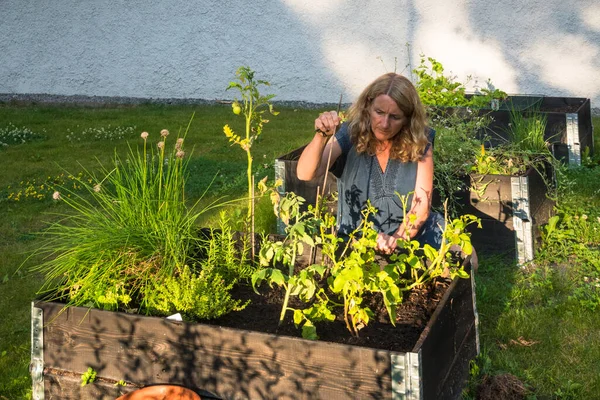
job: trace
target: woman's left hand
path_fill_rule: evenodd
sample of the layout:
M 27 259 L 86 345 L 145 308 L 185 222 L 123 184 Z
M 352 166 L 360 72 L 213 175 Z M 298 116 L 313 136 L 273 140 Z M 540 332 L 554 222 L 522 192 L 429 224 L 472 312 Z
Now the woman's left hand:
M 377 245 L 376 250 L 377 250 L 385 254 L 392 254 L 395 250 L 397 246 L 397 238 L 393 236 L 388 235 L 384 233 L 378 233 L 376 241 Z

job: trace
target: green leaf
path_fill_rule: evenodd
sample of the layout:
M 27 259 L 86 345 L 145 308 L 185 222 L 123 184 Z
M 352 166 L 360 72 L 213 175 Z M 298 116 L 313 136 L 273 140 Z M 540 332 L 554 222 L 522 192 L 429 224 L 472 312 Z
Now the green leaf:
M 326 266 L 318 264 L 313 264 L 307 268 L 307 270 L 316 272 L 317 273 L 322 277 L 327 268 Z
M 468 255 L 472 254 L 473 250 L 472 244 L 471 244 L 470 240 L 465 242 L 464 242 L 461 247 L 463 252 Z
M 429 260 L 433 261 L 438 255 L 437 251 L 431 246 L 429 244 L 425 244 L 423 248 L 423 250 L 426 256 Z
M 303 312 L 301 310 L 295 309 L 293 315 L 293 320 L 296 327 L 297 327 L 301 324 L 305 317 L 304 316 Z
M 227 90 L 228 90 L 232 88 L 236 88 L 240 90 L 242 90 L 242 86 L 239 83 L 235 82 L 231 81 L 226 89 Z
M 306 339 L 312 340 L 316 340 L 319 339 L 318 334 L 317 336 L 316 328 L 311 322 L 307 320 L 305 324 L 303 325 L 302 330 L 302 337 Z
M 265 278 L 267 273 L 266 269 L 261 269 L 252 274 L 251 280 L 253 289 L 256 293 L 259 293 L 255 287 L 260 286 L 260 285 Z
M 271 274 L 268 278 L 271 283 L 274 283 L 279 286 L 284 286 L 286 282 L 285 276 L 283 274 L 279 269 L 271 269 Z
M 466 279 L 470 277 L 468 273 L 462 268 L 459 269 L 454 271 L 454 276 L 458 276 L 459 278 Z

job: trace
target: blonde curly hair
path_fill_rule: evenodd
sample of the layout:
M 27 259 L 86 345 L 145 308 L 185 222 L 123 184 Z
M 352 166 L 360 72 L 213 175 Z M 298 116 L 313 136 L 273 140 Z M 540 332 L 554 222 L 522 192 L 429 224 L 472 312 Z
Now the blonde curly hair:
M 394 73 L 388 73 L 379 77 L 365 88 L 356 101 L 350 108 L 348 112 L 349 129 L 351 140 L 355 146 L 358 153 L 365 152 L 370 155 L 375 155 L 377 141 L 371 129 L 370 118 L 370 108 L 374 99 L 381 95 L 387 95 L 394 100 L 409 122 L 403 126 L 400 132 L 393 137 L 390 152 L 390 158 L 399 160 L 403 162 L 412 162 L 420 160 L 428 143 L 426 133 L 427 121 L 424 107 L 413 84 L 404 76 Z

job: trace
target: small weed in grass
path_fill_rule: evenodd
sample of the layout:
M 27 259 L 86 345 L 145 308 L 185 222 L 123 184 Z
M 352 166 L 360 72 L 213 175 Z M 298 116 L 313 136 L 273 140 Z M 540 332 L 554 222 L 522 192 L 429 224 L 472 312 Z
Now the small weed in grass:
M 46 135 L 45 130 L 42 130 L 42 133 L 37 133 L 26 127 L 18 127 L 11 123 L 8 123 L 4 128 L 0 128 L 0 149 L 4 147 L 15 145 L 25 144 L 32 141 L 41 140 L 45 139 Z
M 137 126 L 113 126 L 109 125 L 105 127 L 86 127 L 80 130 L 78 125 L 73 132 L 69 127 L 67 130 L 66 138 L 70 143 L 74 143 L 84 141 L 113 141 L 120 140 L 125 138 L 130 139 L 134 139 L 137 132 Z
M 25 181 L 22 181 L 15 185 L 10 185 L 5 189 L 7 201 L 16 202 L 28 200 L 33 200 L 40 201 L 52 199 L 53 193 L 59 189 L 68 189 L 73 192 L 83 190 L 82 183 L 85 179 L 91 184 L 91 178 L 86 178 L 82 172 L 75 175 L 62 173 L 55 176 L 48 176 L 45 178 L 36 178 Z M 2 198 L 2 191 L 0 191 L 0 201 Z

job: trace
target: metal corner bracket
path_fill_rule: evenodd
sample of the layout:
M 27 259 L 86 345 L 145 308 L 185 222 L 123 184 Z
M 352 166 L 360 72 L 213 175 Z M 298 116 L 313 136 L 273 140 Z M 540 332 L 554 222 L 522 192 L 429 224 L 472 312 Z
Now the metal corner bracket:
M 44 391 L 44 379 L 43 374 L 44 366 L 43 349 L 44 345 L 43 334 L 43 311 L 41 308 L 35 307 L 35 303 L 32 301 L 31 312 L 31 350 L 30 373 L 32 380 L 32 400 L 44 400 L 45 396 Z
M 512 194 L 513 228 L 515 233 L 516 249 L 516 256 L 518 265 L 522 265 L 532 260 L 534 255 L 533 246 L 533 230 L 532 217 L 530 211 L 529 186 L 528 178 L 523 176 L 511 177 L 511 190 Z
M 421 351 L 417 353 L 393 353 L 390 355 L 392 388 L 392 400 L 419 400 L 423 399 L 421 376 L 422 374 Z

